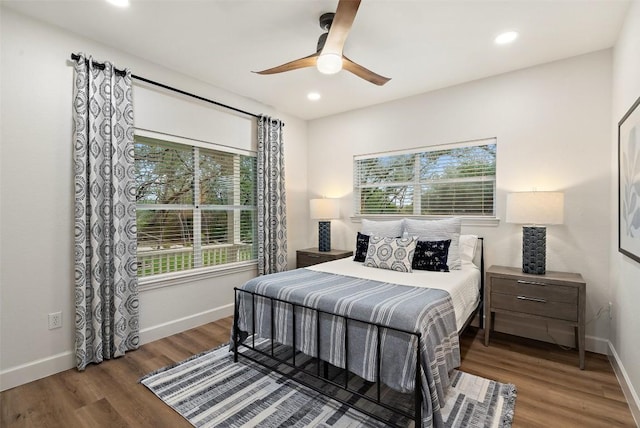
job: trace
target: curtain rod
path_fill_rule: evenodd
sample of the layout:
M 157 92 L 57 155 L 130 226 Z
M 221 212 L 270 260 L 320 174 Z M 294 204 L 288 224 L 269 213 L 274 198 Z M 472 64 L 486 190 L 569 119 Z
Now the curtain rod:
M 147 79 L 143 77 L 132 74 L 132 78 L 138 80 L 172 91 L 203 101 L 228 109 L 244 114 L 257 118 L 261 117 L 259 115 L 236 108 L 225 104 L 190 93 L 164 84 Z M 102 69 L 105 67 L 104 63 L 93 61 L 93 63 L 97 68 Z M 71 59 L 77 61 L 81 58 L 78 54 L 71 53 Z M 124 70 L 120 70 L 114 67 L 114 70 L 116 74 L 124 75 Z

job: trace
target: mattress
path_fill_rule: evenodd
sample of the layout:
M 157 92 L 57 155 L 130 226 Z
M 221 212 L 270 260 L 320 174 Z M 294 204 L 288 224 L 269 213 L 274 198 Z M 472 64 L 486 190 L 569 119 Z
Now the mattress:
M 366 267 L 361 262 L 354 262 L 352 258 L 346 258 L 307 267 L 305 269 L 346 276 L 416 287 L 441 289 L 449 293 L 452 299 L 458 333 L 463 328 L 467 320 L 476 308 L 480 298 L 481 273 L 479 268 L 471 264 L 463 264 L 462 269 L 448 272 L 436 272 L 416 270 L 409 273 Z

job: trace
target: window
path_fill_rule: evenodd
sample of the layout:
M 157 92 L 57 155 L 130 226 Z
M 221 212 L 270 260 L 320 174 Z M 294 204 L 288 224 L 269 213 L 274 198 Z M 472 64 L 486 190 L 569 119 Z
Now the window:
M 221 265 L 256 259 L 255 232 L 255 208 L 256 159 L 255 154 L 195 141 L 138 131 L 135 137 L 135 158 L 137 193 L 137 237 L 138 276 L 142 277 Z
M 496 139 L 491 139 L 450 145 L 368 155 L 356 156 L 354 160 L 354 198 L 356 215 L 386 215 L 455 216 L 495 216 L 494 200 L 496 177 Z

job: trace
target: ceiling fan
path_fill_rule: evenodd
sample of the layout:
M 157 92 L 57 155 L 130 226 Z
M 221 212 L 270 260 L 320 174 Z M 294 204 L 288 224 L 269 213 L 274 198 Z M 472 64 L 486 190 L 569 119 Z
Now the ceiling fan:
M 325 32 L 319 38 L 316 52 L 311 55 L 271 68 L 255 72 L 262 75 L 266 75 L 280 73 L 308 67 L 316 67 L 323 74 L 335 74 L 343 68 L 361 78 L 377 85 L 382 86 L 391 79 L 380 75 L 352 61 L 343 54 L 343 50 L 345 42 L 352 25 L 361 0 L 339 0 L 336 12 L 322 14 L 319 20 L 320 26 Z

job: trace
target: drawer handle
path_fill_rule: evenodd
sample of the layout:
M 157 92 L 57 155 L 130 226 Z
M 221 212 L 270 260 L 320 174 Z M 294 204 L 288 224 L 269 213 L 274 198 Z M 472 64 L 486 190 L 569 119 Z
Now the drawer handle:
M 318 255 L 308 254 L 307 257 L 314 258 L 320 258 L 320 256 Z
M 544 286 L 548 285 L 548 284 L 540 282 L 532 281 L 521 280 L 517 280 L 517 283 L 521 284 L 530 285 L 537 285 Z
M 522 300 L 531 301 L 541 303 L 546 303 L 547 301 L 545 299 L 528 297 L 526 296 L 519 296 L 521 295 L 517 296 L 517 299 Z

